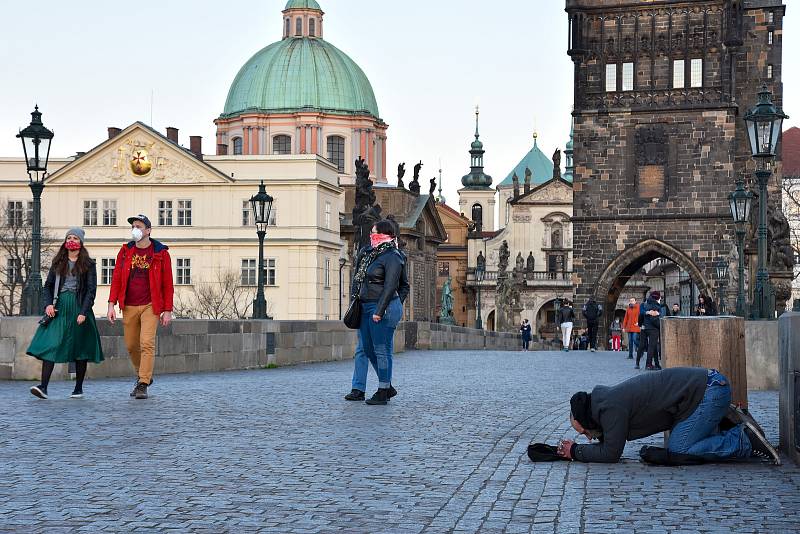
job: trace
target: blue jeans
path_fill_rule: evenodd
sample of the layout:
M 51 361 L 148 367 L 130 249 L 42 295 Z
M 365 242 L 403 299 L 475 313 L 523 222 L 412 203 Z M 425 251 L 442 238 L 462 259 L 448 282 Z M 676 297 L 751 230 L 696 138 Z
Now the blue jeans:
M 376 323 L 372 319 L 377 303 L 373 302 L 362 303 L 362 314 L 355 357 L 355 366 L 353 378 L 353 389 L 366 390 L 366 378 L 369 361 L 378 374 L 379 388 L 387 388 L 391 385 L 392 373 L 393 345 L 394 332 L 402 316 L 402 305 L 399 298 L 395 298 L 389 304 L 381 320 Z
M 632 358 L 634 357 L 634 353 L 638 347 L 638 342 L 639 334 L 634 332 L 629 332 L 629 343 L 628 341 L 629 349 L 629 357 Z
M 727 412 L 732 397 L 728 379 L 715 370 L 710 370 L 705 393 L 701 403 L 689 417 L 676 425 L 671 431 L 668 443 L 668 451 L 693 455 L 712 460 L 749 457 L 751 452 L 751 444 L 741 424 L 723 432 L 718 432 L 718 425 Z

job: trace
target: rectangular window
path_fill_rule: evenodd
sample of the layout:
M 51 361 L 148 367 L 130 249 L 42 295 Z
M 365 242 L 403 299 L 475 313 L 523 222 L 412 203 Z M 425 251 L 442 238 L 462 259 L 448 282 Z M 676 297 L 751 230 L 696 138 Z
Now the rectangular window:
M 112 281 L 115 264 L 115 258 L 103 258 L 101 261 L 101 285 L 110 285 Z
M 622 91 L 634 91 L 634 63 L 623 63 L 622 82 Z
M 7 226 L 22 226 L 25 214 L 22 201 L 9 201 L 7 205 Z
M 439 277 L 445 277 L 450 276 L 450 266 L 449 262 L 439 262 L 438 273 Z
M 767 13 L 766 20 L 767 24 L 773 24 L 774 22 L 774 12 L 770 11 L 768 12 Z
M 769 64 L 768 66 L 767 64 L 767 77 L 768 79 L 772 79 L 773 77 L 773 65 Z
M 331 269 L 331 262 L 330 258 L 326 258 L 324 264 L 324 286 L 326 289 L 330 289 Z
M 177 217 L 177 226 L 192 226 L 192 200 L 178 200 Z
M 690 82 L 692 88 L 703 87 L 703 59 L 691 59 L 691 78 Z
M 103 226 L 116 226 L 117 222 L 117 204 L 116 200 L 103 200 Z
M 33 201 L 28 201 L 27 203 L 27 207 L 25 217 L 25 223 L 28 225 L 32 225 L 33 221 Z
M 684 88 L 685 80 L 684 64 L 684 60 L 673 60 L 673 88 Z
M 7 283 L 11 285 L 18 284 L 22 282 L 22 264 L 20 258 L 7 258 Z
M 606 64 L 606 79 L 605 86 L 607 92 L 613 92 L 617 90 L 617 64 Z
M 277 211 L 276 202 L 274 199 L 272 204 L 269 216 L 268 222 L 268 226 L 277 226 Z
M 94 200 L 85 200 L 83 203 L 83 226 L 98 226 L 98 201 Z
M 253 286 L 257 285 L 257 259 L 241 259 L 241 286 Z
M 170 200 L 163 200 L 158 202 L 158 222 L 159 226 L 173 226 L 173 202 Z
M 249 200 L 242 200 L 242 226 L 247 227 L 252 225 L 253 223 L 251 204 Z
M 331 203 L 326 201 L 325 206 L 325 228 L 327 229 L 331 229 Z
M 176 285 L 191 285 L 191 259 L 187 258 L 177 258 L 176 261 Z
M 277 279 L 276 258 L 265 258 L 265 267 L 264 278 L 266 286 L 277 286 Z
M 773 45 L 774 34 L 773 31 L 769 31 L 767 35 L 768 45 Z

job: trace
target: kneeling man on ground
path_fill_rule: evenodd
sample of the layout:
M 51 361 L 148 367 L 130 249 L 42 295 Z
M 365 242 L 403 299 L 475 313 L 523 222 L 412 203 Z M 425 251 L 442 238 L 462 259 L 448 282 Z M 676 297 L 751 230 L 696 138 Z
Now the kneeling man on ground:
M 582 445 L 566 439 L 559 444 L 558 453 L 563 457 L 584 462 L 617 462 L 622 456 L 626 441 L 639 439 L 669 430 L 668 452 L 697 456 L 710 461 L 715 461 L 755 456 L 779 463 L 777 452 L 767 441 L 754 421 L 747 420 L 721 433 L 717 427 L 728 412 L 731 398 L 731 388 L 727 378 L 714 369 L 694 368 L 674 368 L 640 375 L 613 386 L 596 386 L 591 393 L 579 392 L 571 397 L 571 423 L 574 429 L 591 440 L 597 439 L 600 443 Z

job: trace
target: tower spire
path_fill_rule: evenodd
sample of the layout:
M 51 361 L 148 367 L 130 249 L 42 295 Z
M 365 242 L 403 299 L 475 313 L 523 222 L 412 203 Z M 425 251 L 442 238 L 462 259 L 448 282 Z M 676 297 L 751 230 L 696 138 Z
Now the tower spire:
M 475 109 L 475 120 L 476 124 L 475 133 L 475 139 L 478 140 L 479 138 L 479 113 L 480 115 L 479 105 L 476 104 Z

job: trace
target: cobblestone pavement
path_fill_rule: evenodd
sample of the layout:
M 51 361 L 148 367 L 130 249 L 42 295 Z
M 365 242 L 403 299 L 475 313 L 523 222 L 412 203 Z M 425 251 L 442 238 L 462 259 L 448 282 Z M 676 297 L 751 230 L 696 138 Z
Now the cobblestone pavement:
M 636 453 L 643 442 L 658 443 L 658 437 L 629 444 L 621 464 L 529 463 L 524 451 L 530 440 L 551 442 L 568 435 L 568 400 L 571 393 L 601 383 L 612 384 L 637 373 L 622 353 L 410 352 L 395 359 L 395 384 L 400 394 L 385 407 L 344 402 L 353 364 L 345 362 L 256 371 L 157 377 L 148 402 L 129 399 L 132 382 L 113 380 L 87 382 L 87 399 L 69 401 L 70 383 L 52 383 L 50 401 L 39 401 L 26 392 L 31 383 L 0 383 L 0 531 L 21 532 L 239 532 L 322 533 L 551 532 L 799 532 L 800 469 L 791 465 L 734 464 L 678 468 L 650 467 L 639 462 Z M 750 393 L 751 409 L 777 442 L 777 393 Z

